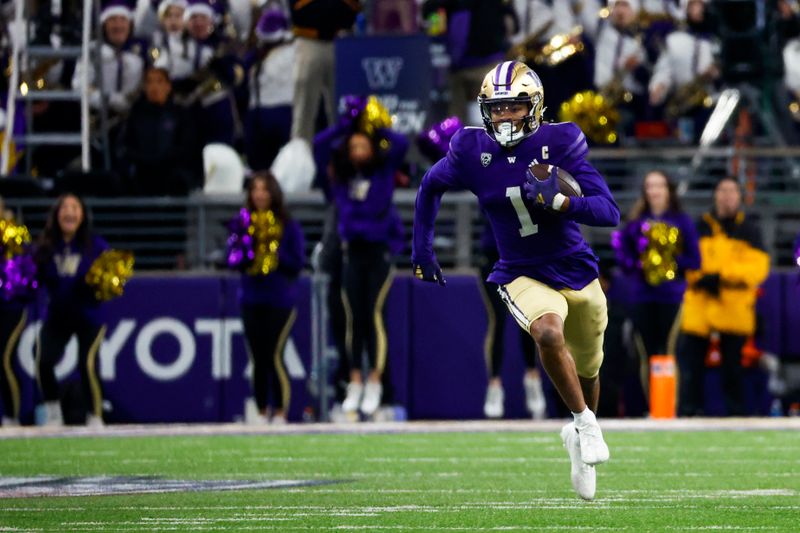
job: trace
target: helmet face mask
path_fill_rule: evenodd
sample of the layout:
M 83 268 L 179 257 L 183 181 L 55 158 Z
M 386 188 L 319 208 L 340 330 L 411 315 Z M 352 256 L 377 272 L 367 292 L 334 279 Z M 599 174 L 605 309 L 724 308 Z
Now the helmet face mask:
M 523 63 L 515 61 L 508 61 L 498 65 L 485 75 L 478 100 L 485 129 L 488 135 L 502 146 L 510 147 L 536 132 L 540 125 L 544 109 L 543 100 L 543 87 L 537 75 Z

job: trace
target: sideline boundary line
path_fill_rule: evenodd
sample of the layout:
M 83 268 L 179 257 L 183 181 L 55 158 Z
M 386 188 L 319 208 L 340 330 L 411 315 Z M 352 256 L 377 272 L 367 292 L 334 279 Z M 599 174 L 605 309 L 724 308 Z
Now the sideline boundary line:
M 476 432 L 509 432 L 542 433 L 559 431 L 567 419 L 550 419 L 542 421 L 522 420 L 492 421 L 481 420 L 455 421 L 367 422 L 359 423 L 305 423 L 280 426 L 251 426 L 238 423 L 203 424 L 131 424 L 109 425 L 101 428 L 75 427 L 71 426 L 62 428 L 28 426 L 8 428 L 0 428 L 0 440 L 25 438 L 86 437 L 212 436 L 223 435 L 270 435 L 379 434 Z M 640 432 L 649 431 L 754 431 L 759 430 L 800 431 L 800 417 L 771 417 L 767 418 L 698 418 L 665 420 L 649 419 L 600 419 L 603 432 L 628 431 Z

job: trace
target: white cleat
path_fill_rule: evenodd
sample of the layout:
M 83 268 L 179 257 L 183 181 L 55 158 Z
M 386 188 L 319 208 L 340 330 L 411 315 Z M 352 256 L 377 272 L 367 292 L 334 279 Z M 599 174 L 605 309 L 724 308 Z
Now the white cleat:
M 103 421 L 102 417 L 92 414 L 88 414 L 86 420 L 86 426 L 93 429 L 100 429 L 105 427 L 104 421 Z
M 498 385 L 488 385 L 484 407 L 484 413 L 487 418 L 502 418 L 504 414 L 504 391 L 502 385 L 496 384 Z
M 381 383 L 368 381 L 364 389 L 364 395 L 360 407 L 360 411 L 367 416 L 373 415 L 377 410 L 380 405 L 382 397 L 382 387 Z
M 581 458 L 580 440 L 576 431 L 574 422 L 570 422 L 561 429 L 561 439 L 569 455 L 571 463 L 571 482 L 574 490 L 580 498 L 590 501 L 594 499 L 596 488 L 596 471 L 594 466 L 585 464 Z
M 267 417 L 261 413 L 253 397 L 245 399 L 244 421 L 246 425 L 266 425 L 268 421 Z
M 352 382 L 348 384 L 346 391 L 346 397 L 342 405 L 343 412 L 348 413 L 353 413 L 357 411 L 361 402 L 361 400 L 364 388 L 361 383 Z
M 541 378 L 536 378 L 526 375 L 524 379 L 524 386 L 526 398 L 526 408 L 535 420 L 541 420 L 546 418 L 546 404 L 542 386 Z
M 53 401 L 44 403 L 46 415 L 44 425 L 50 427 L 62 427 L 64 424 L 61 406 L 58 401 Z
M 19 427 L 20 425 L 19 420 L 15 418 L 3 416 L 2 419 L 2 427 L 8 428 L 13 427 Z
M 602 432 L 593 414 L 592 413 L 590 421 L 584 421 L 582 424 L 574 423 L 579 437 L 581 455 L 583 462 L 589 465 L 596 465 L 608 461 L 609 457 L 609 449 L 603 438 Z

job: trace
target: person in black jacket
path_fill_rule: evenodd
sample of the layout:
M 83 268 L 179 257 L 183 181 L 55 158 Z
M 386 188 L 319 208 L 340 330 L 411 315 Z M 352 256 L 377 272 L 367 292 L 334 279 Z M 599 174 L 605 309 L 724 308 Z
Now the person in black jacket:
M 186 195 L 190 190 L 201 186 L 200 153 L 195 124 L 190 114 L 173 102 L 171 95 L 172 87 L 167 71 L 161 68 L 151 67 L 146 71 L 143 97 L 135 103 L 131 114 L 124 124 L 121 134 L 118 156 L 123 167 L 123 174 L 130 180 L 131 192 L 138 195 Z
M 513 27 L 518 24 L 511 0 L 426 0 L 422 7 L 425 18 L 443 9 L 447 16 L 447 46 L 451 61 L 448 82 L 450 96 L 448 114 L 457 116 L 469 123 L 476 123 L 467 116 L 475 97 L 475 87 L 479 87 L 487 71 L 503 60 L 510 46 L 509 35 Z

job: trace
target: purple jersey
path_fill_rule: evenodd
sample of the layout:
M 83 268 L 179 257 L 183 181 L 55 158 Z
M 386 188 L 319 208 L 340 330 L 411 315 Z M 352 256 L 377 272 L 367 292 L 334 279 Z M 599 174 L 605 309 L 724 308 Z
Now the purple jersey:
M 506 284 L 521 276 L 531 277 L 555 289 L 569 288 L 579 290 L 598 276 L 597 258 L 582 236 L 578 224 L 597 226 L 616 226 L 619 222 L 619 210 L 602 176 L 585 159 L 588 149 L 584 135 L 574 123 L 543 123 L 537 132 L 513 147 L 503 148 L 488 136 L 482 128 L 464 128 L 452 138 L 447 156 L 435 164 L 422 179 L 416 202 L 412 260 L 417 264 L 433 260 L 433 227 L 441 196 L 447 190 L 466 189 L 475 194 L 492 227 L 500 257 L 488 279 L 493 283 Z M 571 197 L 568 210 L 562 214 L 536 207 L 526 198 L 522 186 L 526 179 L 526 168 L 533 163 L 553 164 L 569 172 L 581 186 L 584 197 Z
M 296 279 L 304 267 L 305 261 L 305 241 L 301 226 L 296 220 L 290 219 L 285 222 L 282 236 L 278 249 L 278 269 L 266 275 L 254 275 L 243 273 L 241 279 L 241 284 L 238 295 L 240 305 L 251 306 L 263 305 L 278 308 L 291 308 L 296 305 L 297 295 Z
M 53 253 L 46 264 L 40 266 L 39 277 L 48 294 L 47 316 L 72 317 L 81 316 L 96 324 L 102 323 L 100 308 L 101 302 L 95 298 L 93 289 L 86 283 L 85 277 L 94 261 L 110 247 L 105 240 L 96 235 L 92 235 L 88 246 L 84 250 L 73 242 L 68 244 L 59 238 L 53 245 Z

